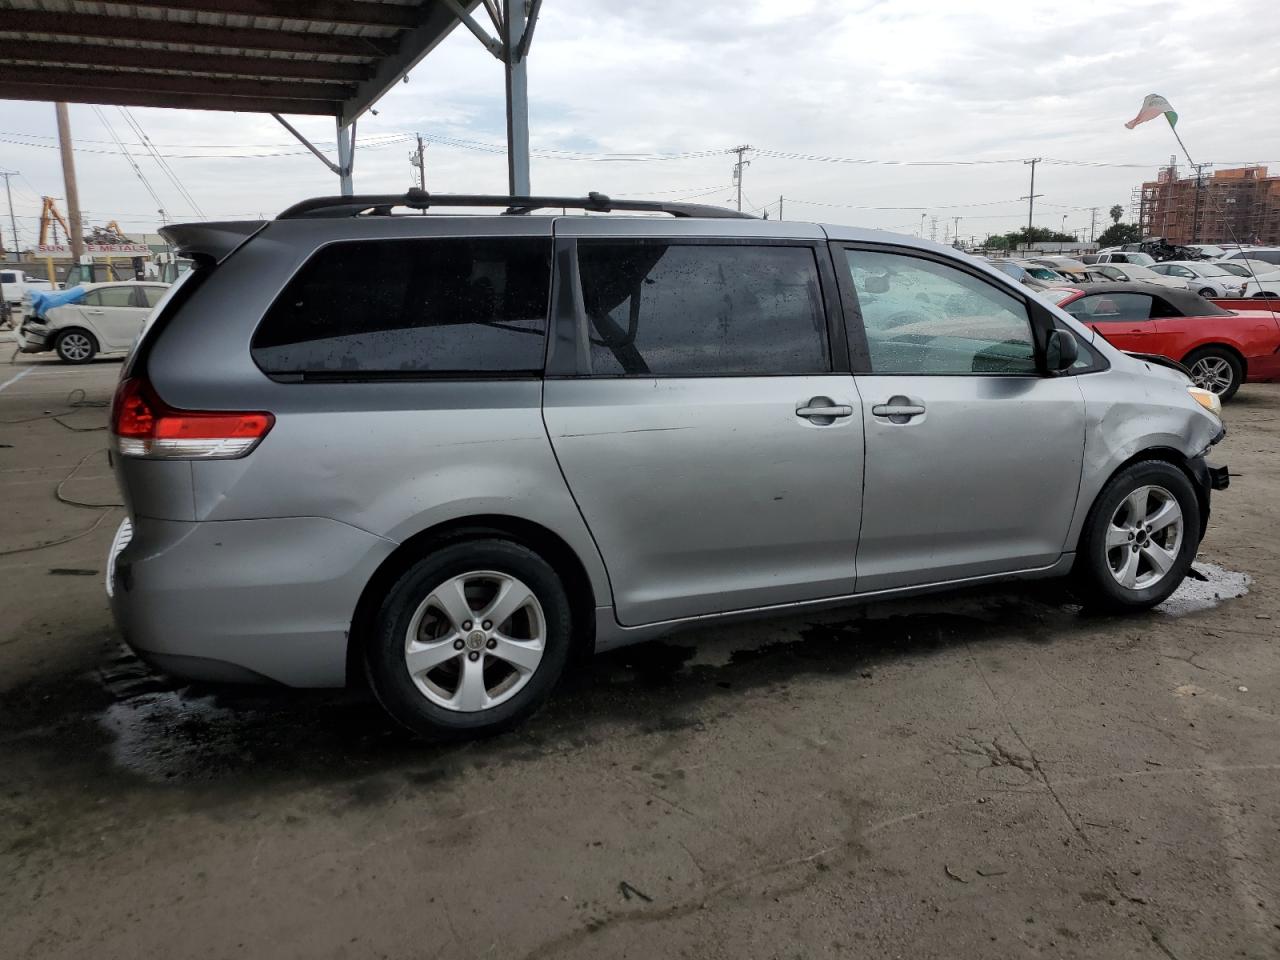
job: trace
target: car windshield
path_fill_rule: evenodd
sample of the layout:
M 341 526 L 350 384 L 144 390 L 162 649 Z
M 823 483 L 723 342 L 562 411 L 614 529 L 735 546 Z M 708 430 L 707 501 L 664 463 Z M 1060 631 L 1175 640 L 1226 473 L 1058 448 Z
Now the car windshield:
M 1223 276 L 1231 276 L 1231 274 L 1216 264 L 1195 264 L 1190 268 L 1199 275 L 1204 277 Z
M 1124 255 L 1126 263 L 1147 267 L 1155 263 L 1154 258 L 1147 254 L 1139 252 L 1126 252 Z
M 1037 279 L 1049 281 L 1061 281 L 1064 277 L 1047 267 L 1041 266 L 1027 266 L 1026 269 L 1031 276 Z
M 1246 277 L 1250 276 L 1250 272 L 1249 268 L 1246 264 L 1237 262 L 1235 263 L 1223 262 L 1215 265 L 1221 269 L 1235 276 Z

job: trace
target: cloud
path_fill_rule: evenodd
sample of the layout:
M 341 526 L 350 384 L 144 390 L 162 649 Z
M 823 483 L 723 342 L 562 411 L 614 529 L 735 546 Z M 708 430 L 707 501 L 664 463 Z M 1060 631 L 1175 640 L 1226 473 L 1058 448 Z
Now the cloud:
M 603 5 L 596 0 L 548 0 L 530 59 L 531 127 L 535 150 L 672 153 L 723 150 L 742 142 L 777 152 L 888 160 L 1015 160 L 1032 156 L 1136 164 L 1137 168 L 1042 165 L 1037 169 L 1037 223 L 1087 227 L 1090 208 L 1129 203 L 1131 190 L 1177 150 L 1168 131 L 1154 124 L 1127 131 L 1122 126 L 1148 92 L 1167 95 L 1181 114 L 1179 129 L 1197 160 L 1239 161 L 1280 157 L 1280 135 L 1259 111 L 1280 74 L 1265 34 L 1212 27 L 1199 0 L 1130 0 L 1122 9 L 1096 1 L 1037 8 L 1008 0 L 945 4 L 915 0 L 850 4 L 652 0 Z M 1028 170 L 1021 162 L 930 167 L 823 163 L 756 154 L 745 174 L 744 194 L 753 209 L 787 197 L 786 216 L 909 230 L 920 228 L 917 210 L 858 210 L 851 207 L 927 207 L 939 217 L 938 233 L 959 214 L 962 235 L 1015 228 L 1024 220 Z M 267 116 L 134 109 L 132 113 L 169 159 L 169 164 L 209 216 L 269 215 L 305 196 L 336 192 L 336 179 Z M 458 30 L 359 123 L 356 181 L 361 192 L 398 191 L 410 185 L 409 141 L 373 144 L 416 131 L 442 140 L 500 144 L 505 137 L 502 66 L 464 30 Z M 579 194 L 595 189 L 614 194 L 729 202 L 731 155 L 643 163 L 594 162 L 539 154 L 532 165 L 535 192 Z M 92 224 L 115 218 L 135 230 L 155 224 L 157 204 L 116 148 L 92 107 L 72 105 L 82 203 Z M 427 147 L 428 187 L 441 192 L 506 192 L 505 160 L 500 154 L 439 142 Z M 14 197 L 21 216 L 34 216 L 40 193 L 63 194 L 56 150 L 0 142 L 0 166 L 23 171 Z M 0 135 L 54 135 L 52 105 L 7 103 Z M 152 159 L 136 160 L 170 217 L 195 214 Z M 1229 23 L 1270 22 L 1270 2 L 1240 0 Z M 332 145 L 332 122 L 313 118 L 296 122 L 309 136 Z M 192 159 L 185 154 L 286 153 L 259 159 Z M 114 107 L 101 111 L 122 138 L 128 129 Z M 19 222 L 30 239 L 34 219 Z

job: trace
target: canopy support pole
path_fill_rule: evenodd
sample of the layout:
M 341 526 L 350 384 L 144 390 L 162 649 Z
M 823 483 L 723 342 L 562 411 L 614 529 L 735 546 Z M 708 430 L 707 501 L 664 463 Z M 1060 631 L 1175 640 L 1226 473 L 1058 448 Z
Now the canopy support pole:
M 330 159 L 278 113 L 271 113 L 273 117 L 332 172 L 338 175 L 340 182 L 340 193 L 344 196 L 353 196 L 353 176 L 356 121 L 344 126 L 340 118 L 336 121 L 338 162 L 334 163 Z

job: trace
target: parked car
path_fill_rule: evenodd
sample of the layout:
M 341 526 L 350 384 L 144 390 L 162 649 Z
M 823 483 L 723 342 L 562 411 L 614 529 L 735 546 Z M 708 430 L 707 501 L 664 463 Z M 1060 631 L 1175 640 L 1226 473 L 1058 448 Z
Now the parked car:
M 1198 255 L 1199 258 L 1209 260 L 1216 260 L 1222 257 L 1228 252 L 1227 249 L 1221 246 L 1210 244 L 1187 244 L 1187 249 Z
M 1146 267 L 1150 267 L 1155 262 L 1154 258 L 1147 254 L 1139 251 L 1126 251 L 1113 248 L 1109 248 L 1096 254 L 1083 256 L 1081 260 L 1087 264 L 1129 264 Z
M 1109 281 L 1149 283 L 1181 290 L 1189 289 L 1188 282 L 1182 278 L 1164 275 L 1137 264 L 1119 264 L 1107 263 L 1096 265 L 1091 269 Z
M 164 238 L 196 265 L 157 312 L 123 370 L 110 418 L 113 465 L 129 511 L 108 556 L 107 592 L 123 635 L 141 656 L 177 676 L 335 687 L 366 677 L 380 703 L 403 724 L 425 733 L 474 733 L 516 724 L 549 696 L 574 651 L 612 648 L 725 618 L 791 614 L 979 582 L 1067 575 L 1093 607 L 1140 611 L 1166 599 L 1187 572 L 1207 523 L 1210 493 L 1228 481 L 1203 455 L 1223 434 L 1217 398 L 1168 365 L 1129 356 L 997 270 L 942 244 L 855 228 L 749 218 L 713 207 L 611 200 L 447 197 L 410 194 L 319 199 L 296 204 L 272 221 L 166 226 Z M 479 205 L 520 209 L 517 216 L 395 215 Z M 602 215 L 614 211 L 668 212 L 673 218 Z M 564 206 L 601 216 L 535 215 Z
M 1244 259 L 1267 262 L 1280 268 L 1280 248 L 1274 247 L 1258 247 L 1241 247 L 1226 253 L 1222 259 L 1229 260 Z
M 1144 284 L 1108 284 L 1082 289 L 1061 297 L 1058 305 L 1122 350 L 1157 355 L 1176 360 L 1188 368 L 1194 381 L 1227 401 L 1244 381 L 1269 381 L 1280 377 L 1280 323 L 1274 312 L 1261 310 L 1229 310 L 1209 302 L 1195 294 L 1168 288 L 1160 290 Z
M 25 296 L 34 290 L 48 290 L 53 287 L 48 280 L 35 277 L 20 268 L 0 268 L 0 314 L 4 314 L 6 319 L 11 319 L 20 323 L 25 312 L 23 304 Z
M 1100 274 L 1095 273 L 1091 267 L 1080 261 L 1073 258 L 1058 256 L 1034 257 L 1032 261 L 1052 269 L 1069 283 L 1088 283 L 1106 279 Z
M 1275 273 L 1278 269 L 1276 265 L 1265 261 L 1240 258 L 1242 259 L 1224 259 L 1212 261 L 1214 265 L 1242 279 L 1252 279 L 1255 275 L 1259 277 L 1265 274 Z
M 85 363 L 97 356 L 109 357 L 126 355 L 138 337 L 149 314 L 169 289 L 168 285 L 152 282 L 125 281 L 121 282 L 82 285 L 87 292 L 79 301 L 50 308 L 43 317 L 27 316 L 18 332 L 19 351 L 29 353 L 54 351 L 62 361 L 69 363 Z
M 1150 269 L 1159 274 L 1184 280 L 1189 288 L 1203 297 L 1237 297 L 1242 295 L 1243 282 L 1241 278 L 1213 263 L 1201 261 L 1166 261 L 1155 265 Z
M 1033 278 L 1050 285 L 1069 285 L 1070 281 L 1066 277 L 1049 267 L 1034 261 L 1023 261 L 1018 264 Z

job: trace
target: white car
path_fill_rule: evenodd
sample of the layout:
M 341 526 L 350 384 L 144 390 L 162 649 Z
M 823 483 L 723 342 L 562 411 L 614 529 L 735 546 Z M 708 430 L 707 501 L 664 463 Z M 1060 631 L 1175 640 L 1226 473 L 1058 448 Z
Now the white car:
M 1213 263 L 1194 261 L 1165 261 L 1154 265 L 1149 268 L 1158 274 L 1186 280 L 1188 288 L 1204 297 L 1233 298 L 1242 296 L 1243 279 Z
M 1260 277 L 1265 274 L 1275 273 L 1279 269 L 1277 265 L 1266 261 L 1241 258 L 1242 259 L 1221 259 L 1212 261 L 1214 265 L 1219 267 L 1243 279 L 1251 279 L 1255 276 Z
M 1099 263 L 1090 268 L 1110 280 L 1149 283 L 1180 290 L 1190 289 L 1189 282 L 1180 277 L 1164 275 L 1146 267 L 1135 264 Z
M 1280 298 L 1280 271 L 1273 269 L 1266 273 L 1258 273 L 1256 278 L 1251 277 L 1243 281 L 1242 297 L 1255 297 Z
M 48 309 L 44 321 L 32 315 L 23 321 L 17 336 L 20 351 L 26 354 L 54 350 L 61 360 L 68 363 L 84 363 L 98 356 L 125 356 L 140 334 L 147 316 L 168 290 L 168 285 L 154 282 L 127 281 L 83 285 L 87 292 L 79 301 Z
M 1227 252 L 1222 259 L 1237 260 L 1244 259 L 1265 261 L 1280 269 L 1280 248 L 1272 247 L 1243 247 Z

